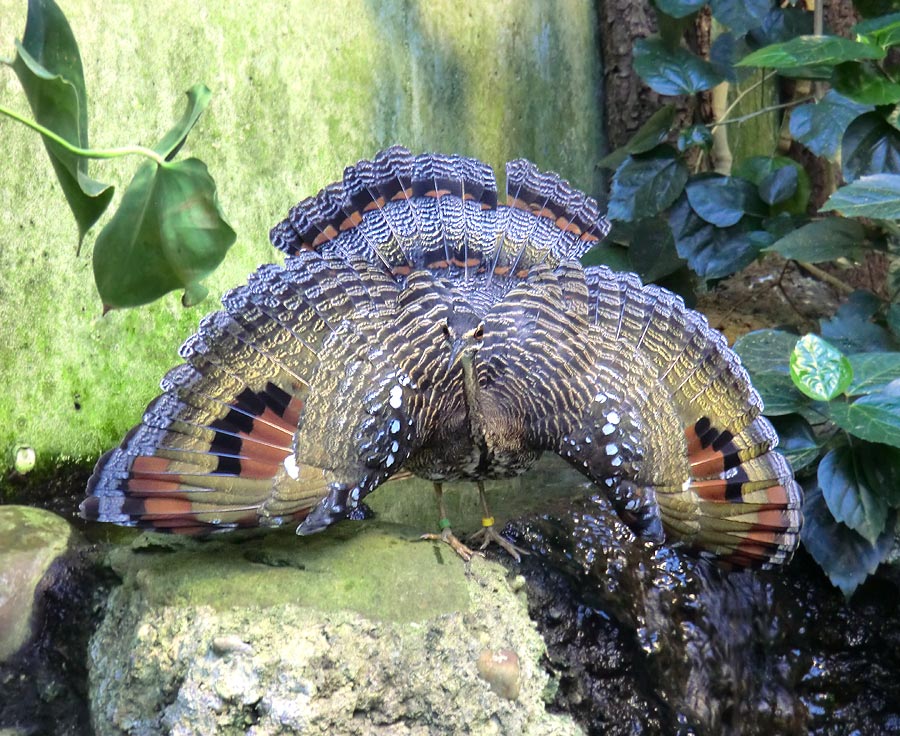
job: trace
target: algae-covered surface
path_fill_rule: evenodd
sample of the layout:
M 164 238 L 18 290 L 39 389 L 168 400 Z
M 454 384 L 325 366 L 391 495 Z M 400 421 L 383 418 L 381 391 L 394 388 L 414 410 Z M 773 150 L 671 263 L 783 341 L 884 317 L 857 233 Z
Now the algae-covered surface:
M 250 3 L 177 2 L 137 3 L 61 2 L 81 48 L 89 99 L 90 143 L 97 147 L 156 143 L 182 113 L 185 90 L 201 81 L 213 90 L 213 99 L 179 155 L 200 157 L 216 181 L 223 210 L 239 236 L 221 268 L 207 281 L 212 296 L 196 308 L 184 310 L 176 293 L 149 307 L 102 315 L 91 271 L 92 242 L 109 213 L 89 235 L 77 256 L 77 230 L 37 134 L 0 116 L 5 163 L 0 180 L 0 415 L 0 476 L 5 478 L 19 446 L 35 448 L 38 474 L 70 459 L 90 461 L 121 438 L 156 394 L 160 376 L 177 361 L 177 349 L 225 289 L 243 282 L 258 264 L 279 259 L 267 240 L 268 229 L 298 200 L 341 176 L 343 167 L 390 144 L 477 156 L 501 171 L 504 161 L 524 155 L 596 195 L 595 169 L 602 138 L 593 5 L 572 0 L 551 3 L 362 1 Z M 0 53 L 11 57 L 24 29 L 26 0 L 0 0 Z M 118 186 L 113 208 L 140 161 L 91 162 L 91 176 Z M 17 77 L 6 68 L 0 74 L 0 103 L 29 115 Z

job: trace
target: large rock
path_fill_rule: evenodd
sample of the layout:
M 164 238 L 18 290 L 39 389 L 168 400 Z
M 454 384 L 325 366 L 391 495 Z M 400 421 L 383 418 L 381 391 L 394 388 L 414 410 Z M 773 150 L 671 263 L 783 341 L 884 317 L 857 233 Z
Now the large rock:
M 219 271 L 207 281 L 212 297 L 194 309 L 182 310 L 178 295 L 170 295 L 154 306 L 102 316 L 91 270 L 92 233 L 77 256 L 77 231 L 38 134 L 0 116 L 5 166 L 0 196 L 0 386 L 0 449 L 0 492 L 19 446 L 35 450 L 39 475 L 64 457 L 91 460 L 119 441 L 157 392 L 159 378 L 177 361 L 177 348 L 225 289 L 242 282 L 257 265 L 280 257 L 268 243 L 268 231 L 295 202 L 340 177 L 344 167 L 391 144 L 478 156 L 500 170 L 506 160 L 524 155 L 596 194 L 595 168 L 602 142 L 594 5 L 573 0 L 545 4 L 498 0 L 482 3 L 341 0 L 238 3 L 164 1 L 149 3 L 61 2 L 81 48 L 89 100 L 90 143 L 100 148 L 135 143 L 153 145 L 183 112 L 185 89 L 204 81 L 215 96 L 179 155 L 201 157 L 217 182 L 222 206 L 239 237 Z M 0 42 L 11 57 L 14 37 L 24 33 L 26 0 L 0 0 Z M 113 162 L 91 162 L 91 175 L 119 186 L 113 206 L 141 160 L 134 157 Z M 17 78 L 8 71 L 0 76 L 2 104 L 31 115 Z
M 72 530 L 65 520 L 52 513 L 39 509 L 20 506 L 0 506 L 0 663 L 5 662 L 28 642 L 32 636 L 35 606 L 39 601 L 40 586 L 52 564 L 67 550 Z
M 545 705 L 556 685 L 541 665 L 545 647 L 528 615 L 524 595 L 502 566 L 478 557 L 467 567 L 446 547 L 415 541 L 413 529 L 381 521 L 346 522 L 314 538 L 298 538 L 289 531 L 202 543 L 147 536 L 113 552 L 111 562 L 124 581 L 109 598 L 104 618 L 89 647 L 93 727 L 100 736 L 126 734 L 267 734 L 573 734 L 581 732 L 568 717 L 546 713 Z M 517 699 L 507 667 L 519 666 Z

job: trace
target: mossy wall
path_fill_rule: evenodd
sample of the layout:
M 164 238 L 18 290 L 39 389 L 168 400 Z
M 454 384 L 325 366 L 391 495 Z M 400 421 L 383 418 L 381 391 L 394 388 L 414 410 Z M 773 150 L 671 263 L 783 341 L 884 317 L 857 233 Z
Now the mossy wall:
M 88 90 L 91 144 L 100 148 L 131 143 L 153 145 L 182 113 L 185 89 L 204 81 L 215 95 L 180 155 L 201 157 L 218 183 L 221 205 L 239 237 L 222 267 L 207 282 L 212 296 L 196 308 L 184 310 L 176 293 L 149 307 L 102 315 L 91 272 L 91 246 L 102 220 L 76 256 L 77 231 L 38 136 L 15 122 L 0 117 L 4 166 L 0 172 L 0 450 L 0 477 L 6 477 L 17 445 L 34 447 L 39 471 L 67 458 L 90 460 L 117 442 L 156 394 L 159 379 L 178 359 L 176 350 L 225 289 L 241 283 L 258 264 L 280 258 L 267 241 L 268 230 L 292 204 L 340 176 L 344 166 L 395 142 L 417 151 L 437 150 L 478 156 L 500 170 L 507 159 L 524 156 L 596 194 L 595 164 L 602 146 L 600 74 L 593 4 L 580 1 L 342 0 L 265 3 L 160 0 L 155 3 L 60 1 L 80 45 Z M 24 32 L 26 0 L 0 0 L 0 55 L 13 56 L 13 40 Z M 139 160 L 91 164 L 93 177 L 125 187 Z M 4 67 L 0 71 L 0 103 L 26 113 L 28 106 L 14 73 Z

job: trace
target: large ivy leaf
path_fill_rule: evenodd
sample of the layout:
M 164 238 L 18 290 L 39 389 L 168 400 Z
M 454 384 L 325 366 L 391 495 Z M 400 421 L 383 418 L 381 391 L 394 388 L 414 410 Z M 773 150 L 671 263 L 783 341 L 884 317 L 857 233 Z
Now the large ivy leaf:
M 640 156 L 629 156 L 618 168 L 614 174 L 608 208 L 608 216 L 615 220 L 634 220 L 655 215 L 670 206 L 680 196 L 688 177 L 687 168 L 671 147 L 664 146 L 648 154 Z
M 778 7 L 770 10 L 759 27 L 751 30 L 748 36 L 757 48 L 787 41 L 798 36 L 813 34 L 813 18 L 811 13 L 800 7 Z
M 776 373 L 789 377 L 789 360 L 799 335 L 779 330 L 771 329 L 764 329 L 747 333 L 736 340 L 734 347 L 744 365 L 754 378 L 757 374 L 768 373 Z
M 889 173 L 900 174 L 900 132 L 886 121 L 878 112 L 871 112 L 856 118 L 848 127 L 842 142 L 842 172 L 846 181 L 851 182 L 868 175 Z
M 764 67 L 777 70 L 788 75 L 797 68 L 821 67 L 832 67 L 844 62 L 865 59 L 882 59 L 885 55 L 885 50 L 877 46 L 830 35 L 814 36 L 800 36 L 783 43 L 774 44 L 757 50 L 738 62 L 738 66 Z
M 799 106 L 792 111 L 790 119 L 790 131 L 792 136 L 802 143 L 816 155 L 825 157 L 832 161 L 836 161 L 841 149 L 841 142 L 846 129 L 853 120 L 863 114 L 872 110 L 872 106 L 861 104 L 840 94 L 834 90 L 829 90 L 820 101 Z
M 847 391 L 848 395 L 855 396 L 870 393 L 884 389 L 889 383 L 900 378 L 900 352 L 872 352 L 856 354 L 848 356 L 853 372 L 853 379 Z
M 188 99 L 186 109 L 181 119 L 176 124 L 153 149 L 166 160 L 170 162 L 183 145 L 189 133 L 209 103 L 211 96 L 211 92 L 204 84 L 196 84 L 186 92 Z
M 872 490 L 862 472 L 859 460 L 850 446 L 843 446 L 829 451 L 818 465 L 817 479 L 827 505 L 834 518 L 860 534 L 868 541 L 874 544 L 885 528 L 888 512 L 888 506 L 885 498 Z
M 882 72 L 878 65 L 871 62 L 846 62 L 835 67 L 831 80 L 833 87 L 842 94 L 860 103 L 874 105 L 893 104 L 900 101 L 900 84 L 893 81 Z
M 678 270 L 683 264 L 677 253 L 671 230 L 665 218 L 643 218 L 636 223 L 628 252 L 632 270 L 636 271 L 646 283 L 655 281 Z
M 787 201 L 795 195 L 798 189 L 799 176 L 797 167 L 785 166 L 772 172 L 761 181 L 758 187 L 759 195 L 763 202 L 770 205 L 777 205 Z
M 809 422 L 802 417 L 795 414 L 790 414 L 786 416 L 775 416 L 770 418 L 779 438 L 778 451 L 790 461 L 792 468 L 796 473 L 812 464 L 818 457 L 821 447 Z
M 893 523 L 886 524 L 885 530 L 874 545 L 845 525 L 835 521 L 829 510 L 820 487 L 805 488 L 803 507 L 804 522 L 801 532 L 801 538 L 806 548 L 826 573 L 831 581 L 848 598 L 863 581 L 878 568 L 879 564 L 889 556 L 893 542 Z
M 873 43 L 886 48 L 895 45 L 900 45 L 900 13 L 892 13 L 857 23 L 851 30 L 854 35 L 866 37 Z
M 650 116 L 626 144 L 607 155 L 597 164 L 602 168 L 618 168 L 629 154 L 638 154 L 645 153 L 650 151 L 665 140 L 674 122 L 677 110 L 674 104 L 666 104 Z
M 861 252 L 860 245 L 865 242 L 865 230 L 857 220 L 833 217 L 811 222 L 789 233 L 764 250 L 777 252 L 786 258 L 811 263 L 834 260 L 843 257 L 859 260 Z
M 665 14 L 674 18 L 680 18 L 688 16 L 698 11 L 705 6 L 707 0 L 655 0 L 656 7 Z
M 93 261 L 95 278 L 105 309 L 135 306 L 147 303 L 174 289 L 185 288 L 183 300 L 187 306 L 202 299 L 206 292 L 199 282 L 216 268 L 235 239 L 235 233 L 223 218 L 217 201 L 215 185 L 204 164 L 196 158 L 162 165 L 150 161 L 141 165 L 125 193 L 117 212 L 100 233 L 95 244 Z
M 768 213 L 758 195 L 757 188 L 748 180 L 712 173 L 695 176 L 686 185 L 687 198 L 694 211 L 707 222 L 722 228 L 728 227 L 736 224 L 748 213 L 762 217 Z
M 782 168 L 791 167 L 797 172 L 797 185 L 795 193 L 787 199 L 771 207 L 773 213 L 786 212 L 798 215 L 805 214 L 811 191 L 811 185 L 809 177 L 805 170 L 798 163 L 787 157 L 781 156 L 754 156 L 743 160 L 733 167 L 732 176 L 750 181 L 760 188 L 766 180 Z
M 900 448 L 900 381 L 894 381 L 883 389 L 864 396 L 852 403 L 838 402 L 830 402 L 824 406 L 829 418 L 840 427 L 851 434 L 867 441 L 886 444 Z
M 716 20 L 729 28 L 736 35 L 743 35 L 748 31 L 762 25 L 771 7 L 770 0 L 711 0 L 712 13 Z
M 683 48 L 668 49 L 661 39 L 648 38 L 639 40 L 635 44 L 633 56 L 634 68 L 645 82 L 655 91 L 663 95 L 688 95 L 711 88 L 724 81 L 724 77 L 717 71 L 713 65 Z
M 12 66 L 22 85 L 36 121 L 76 147 L 88 148 L 87 101 L 80 54 L 72 31 L 63 13 L 52 0 L 29 0 L 25 33 L 22 42 L 17 44 L 17 53 Z M 87 159 L 75 155 L 56 142 L 44 137 L 44 144 L 62 189 L 78 226 L 80 241 L 105 210 L 113 196 L 113 187 L 89 178 Z
M 821 207 L 820 211 L 837 211 L 845 217 L 867 217 L 876 219 L 895 220 L 900 219 L 900 175 L 893 173 L 863 176 L 850 184 L 839 188 Z
M 706 280 L 721 278 L 742 269 L 752 262 L 762 247 L 771 244 L 773 238 L 767 233 L 760 231 L 750 231 L 744 223 L 727 228 L 721 228 L 709 223 L 694 212 L 686 195 L 671 208 L 669 219 L 679 256 L 687 261 L 692 270 Z
M 849 360 L 836 348 L 815 334 L 807 334 L 798 340 L 791 354 L 790 361 L 790 374 L 795 386 L 806 396 L 819 401 L 828 401 L 844 393 L 852 380 L 853 375 Z

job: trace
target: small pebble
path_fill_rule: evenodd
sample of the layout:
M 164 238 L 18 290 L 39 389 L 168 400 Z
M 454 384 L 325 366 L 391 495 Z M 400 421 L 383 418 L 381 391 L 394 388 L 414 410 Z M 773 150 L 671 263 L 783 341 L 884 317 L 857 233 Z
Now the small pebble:
M 478 673 L 489 685 L 494 692 L 501 697 L 511 700 L 517 700 L 520 689 L 520 674 L 519 659 L 516 653 L 508 649 L 499 650 L 484 650 L 480 655 L 477 662 Z
M 231 653 L 252 653 L 253 648 L 236 635 L 224 635 L 213 638 L 212 645 L 212 650 L 218 655 L 225 655 Z

